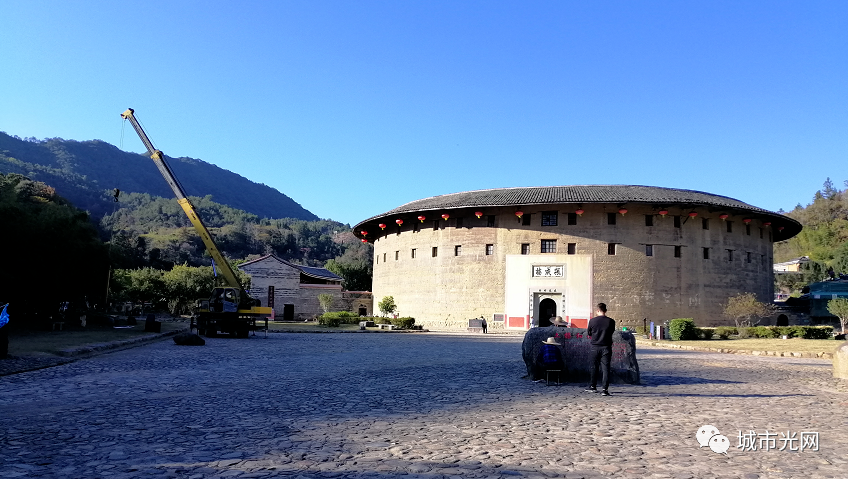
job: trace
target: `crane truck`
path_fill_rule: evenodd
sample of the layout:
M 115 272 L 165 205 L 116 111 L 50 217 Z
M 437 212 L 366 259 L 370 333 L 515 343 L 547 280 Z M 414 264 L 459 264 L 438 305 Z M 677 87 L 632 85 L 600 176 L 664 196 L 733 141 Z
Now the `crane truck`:
M 133 109 L 128 109 L 120 115 L 130 122 L 147 149 L 147 152 L 174 193 L 180 205 L 202 240 L 220 274 L 223 284 L 214 286 L 210 299 L 198 301 L 195 313 L 198 332 L 208 337 L 214 337 L 219 332 L 228 333 L 237 337 L 248 337 L 249 331 L 257 329 L 257 320 L 267 317 L 272 314 L 272 307 L 262 307 L 259 300 L 251 297 L 238 280 L 234 271 L 217 247 L 209 231 L 200 218 L 182 186 L 166 161 L 163 153 L 154 146 L 135 117 Z

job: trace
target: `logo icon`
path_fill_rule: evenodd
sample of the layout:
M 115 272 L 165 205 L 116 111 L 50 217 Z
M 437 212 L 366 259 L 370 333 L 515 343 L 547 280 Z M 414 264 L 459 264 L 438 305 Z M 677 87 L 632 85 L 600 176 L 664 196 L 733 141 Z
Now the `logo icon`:
M 714 452 L 727 455 L 727 451 L 730 447 L 730 443 L 727 437 L 720 434 L 717 428 L 711 425 L 704 425 L 696 432 L 696 438 L 699 444 L 699 448 L 707 446 Z

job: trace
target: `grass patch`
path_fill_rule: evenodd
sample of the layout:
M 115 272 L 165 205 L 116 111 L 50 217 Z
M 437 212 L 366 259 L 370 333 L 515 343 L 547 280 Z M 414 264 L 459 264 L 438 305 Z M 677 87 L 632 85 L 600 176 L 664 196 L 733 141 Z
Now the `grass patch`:
M 824 339 L 789 339 L 785 340 L 779 339 L 760 339 L 750 338 L 748 339 L 708 340 L 698 340 L 664 341 L 670 344 L 706 348 L 717 348 L 738 350 L 755 351 L 798 352 L 832 352 L 844 342 Z
M 9 331 L 9 354 L 13 356 L 41 356 L 56 355 L 62 350 L 109 342 L 129 339 L 152 334 L 144 331 L 144 320 L 140 320 L 137 325 L 130 329 L 117 329 L 101 327 L 58 331 Z M 161 322 L 162 333 L 188 328 L 188 322 Z

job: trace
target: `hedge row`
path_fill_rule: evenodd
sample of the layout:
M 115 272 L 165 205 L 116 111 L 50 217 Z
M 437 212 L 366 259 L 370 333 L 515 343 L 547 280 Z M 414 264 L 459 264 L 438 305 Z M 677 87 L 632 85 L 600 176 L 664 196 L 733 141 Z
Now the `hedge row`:
M 361 321 L 372 321 L 378 324 L 391 324 L 400 329 L 409 329 L 413 327 L 415 322 L 415 318 L 407 317 L 396 318 L 388 317 L 369 317 L 359 316 L 355 313 L 342 311 L 344 312 L 332 312 L 323 314 L 318 317 L 318 324 L 330 327 L 337 327 L 341 324 L 357 324 Z
M 694 328 L 695 339 L 711 339 L 714 335 L 721 339 L 727 339 L 731 336 L 736 336 L 739 338 L 779 338 L 785 335 L 790 338 L 817 339 L 828 339 L 832 338 L 833 326 L 757 326 L 747 327 L 721 326 L 713 328 Z M 670 323 L 669 329 L 671 334 L 672 328 Z M 671 339 L 675 339 L 673 335 Z

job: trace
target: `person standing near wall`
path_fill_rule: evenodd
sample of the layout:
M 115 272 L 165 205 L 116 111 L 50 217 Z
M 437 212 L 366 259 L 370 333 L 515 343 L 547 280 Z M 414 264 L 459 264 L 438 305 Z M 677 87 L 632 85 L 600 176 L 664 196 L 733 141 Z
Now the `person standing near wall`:
M 602 385 L 601 394 L 604 396 L 609 396 L 608 388 L 610 379 L 610 365 L 612 353 L 612 336 L 615 329 L 615 320 L 606 316 L 607 308 L 605 303 L 598 303 L 597 308 L 596 317 L 591 318 L 588 324 L 587 330 L 590 340 L 590 359 L 592 362 L 592 368 L 590 371 L 590 387 L 585 391 L 590 392 L 597 393 L 597 380 L 599 366 L 602 374 Z

